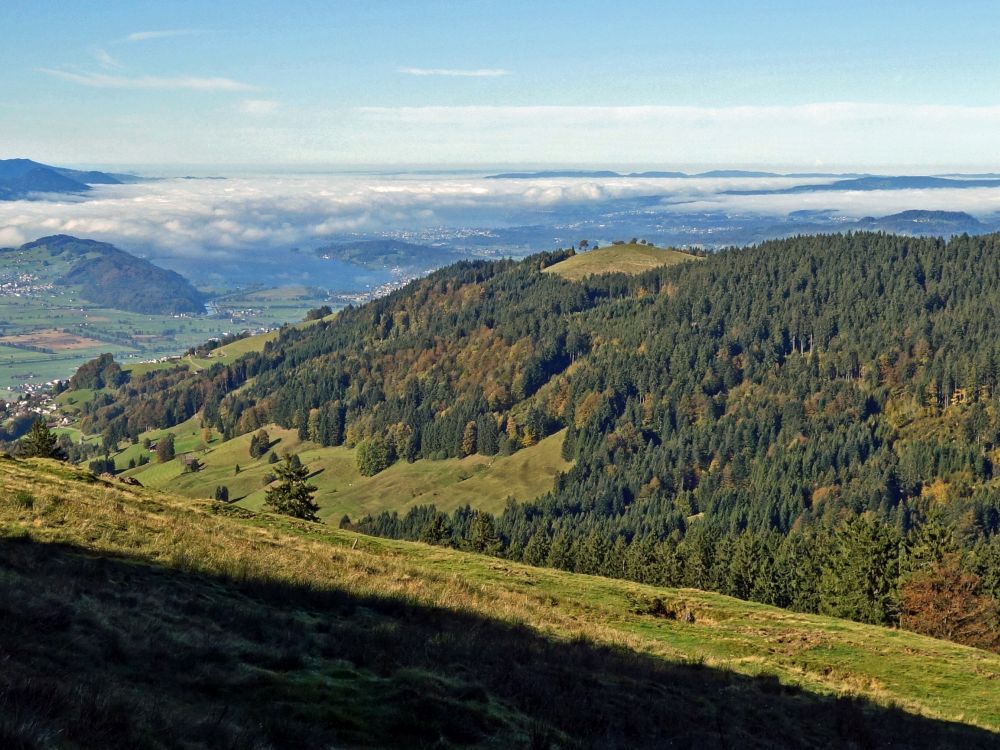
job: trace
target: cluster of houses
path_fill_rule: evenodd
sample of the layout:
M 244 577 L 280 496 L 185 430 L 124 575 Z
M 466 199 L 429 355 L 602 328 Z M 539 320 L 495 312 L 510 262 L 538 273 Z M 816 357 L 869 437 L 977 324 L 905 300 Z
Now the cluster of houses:
M 0 276 L 0 296 L 26 297 L 53 291 L 54 284 L 39 284 L 36 276 L 26 273 L 14 273 Z

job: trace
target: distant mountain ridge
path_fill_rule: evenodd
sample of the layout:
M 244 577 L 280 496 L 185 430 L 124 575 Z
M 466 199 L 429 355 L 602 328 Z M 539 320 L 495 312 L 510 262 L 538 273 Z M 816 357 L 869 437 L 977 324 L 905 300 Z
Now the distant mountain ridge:
M 549 170 L 501 173 L 489 175 L 485 179 L 532 179 L 555 178 L 676 178 L 683 179 L 706 178 L 766 178 L 770 177 L 813 178 L 833 177 L 846 178 L 860 178 L 871 177 L 871 175 L 852 173 L 784 173 L 727 169 L 711 170 L 692 174 L 679 171 L 661 171 L 621 172 L 609 170 L 574 170 Z
M 965 233 L 974 234 L 988 232 L 989 228 L 970 214 L 956 211 L 909 210 L 877 218 L 867 217 L 861 219 L 856 223 L 859 229 L 867 230 L 876 229 L 893 233 L 912 233 L 924 235 L 948 235 Z
M 368 239 L 364 240 L 335 242 L 322 246 L 314 251 L 317 257 L 336 260 L 372 269 L 402 268 L 409 270 L 417 269 L 428 270 L 452 263 L 469 255 L 446 247 L 414 243 L 393 239 Z
M 0 200 L 18 200 L 27 198 L 34 194 L 41 193 L 75 194 L 88 192 L 94 184 L 119 184 L 130 179 L 127 175 L 117 175 L 96 171 L 82 171 L 47 165 L 28 159 L 19 158 L 15 159 L 0 160 Z
M 727 195 L 772 195 L 820 192 L 851 191 L 900 190 L 907 189 L 940 189 L 944 188 L 965 189 L 983 187 L 1000 187 L 1000 179 L 992 178 L 958 178 L 912 175 L 908 176 L 866 176 L 843 179 L 830 183 L 799 185 L 785 188 L 723 191 Z
M 64 263 L 56 269 L 50 283 L 64 287 L 77 287 L 82 297 L 101 306 L 139 313 L 157 314 L 199 313 L 204 311 L 205 296 L 178 273 L 161 268 L 148 261 L 121 250 L 111 244 L 64 235 L 56 235 L 41 238 L 15 249 L 0 250 L 0 260 L 6 252 L 38 252 L 48 260 L 61 259 Z

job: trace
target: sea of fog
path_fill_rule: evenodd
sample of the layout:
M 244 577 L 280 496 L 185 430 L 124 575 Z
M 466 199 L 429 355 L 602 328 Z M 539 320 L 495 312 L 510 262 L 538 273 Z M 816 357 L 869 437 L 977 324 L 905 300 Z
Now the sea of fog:
M 637 235 L 656 242 L 701 244 L 750 242 L 766 236 L 772 223 L 806 211 L 829 220 L 883 215 L 911 209 L 965 211 L 977 217 L 995 217 L 1000 209 L 1000 188 L 850 191 L 787 194 L 737 195 L 730 192 L 769 190 L 833 181 L 833 177 L 707 177 L 703 178 L 557 177 L 538 179 L 488 179 L 490 172 L 422 173 L 219 174 L 212 177 L 158 177 L 129 185 L 96 186 L 84 196 L 0 202 L 0 246 L 15 246 L 42 236 L 60 233 L 106 241 L 183 273 L 197 284 L 306 284 L 336 290 L 363 289 L 390 279 L 389 269 L 375 270 L 318 258 L 316 250 L 331 242 L 390 237 L 425 244 L 447 245 L 489 255 L 514 255 L 566 245 L 584 239 L 605 242 Z

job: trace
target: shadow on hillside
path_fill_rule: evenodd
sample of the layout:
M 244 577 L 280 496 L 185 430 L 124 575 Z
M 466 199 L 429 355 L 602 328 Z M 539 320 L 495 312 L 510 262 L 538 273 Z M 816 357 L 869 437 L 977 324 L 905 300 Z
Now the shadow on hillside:
M 773 747 L 997 747 L 1000 737 L 979 729 L 918 717 L 861 701 L 818 696 L 765 677 L 753 678 L 703 666 L 685 665 L 580 641 L 559 643 L 526 628 L 389 598 L 370 598 L 268 582 L 242 582 L 181 572 L 131 560 L 92 556 L 75 547 L 7 540 L 0 542 L 0 742 L 6 748 L 66 746 L 101 747 L 321 748 L 346 746 L 455 748 L 672 747 L 722 748 Z

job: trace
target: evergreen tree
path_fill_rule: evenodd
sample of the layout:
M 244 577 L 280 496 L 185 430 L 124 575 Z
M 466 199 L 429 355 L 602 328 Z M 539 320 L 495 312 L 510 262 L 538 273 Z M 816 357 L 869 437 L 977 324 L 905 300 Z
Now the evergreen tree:
M 897 622 L 899 609 L 897 588 L 900 548 L 898 533 L 890 526 L 868 517 L 854 517 L 837 531 L 829 557 L 825 563 L 820 584 L 820 609 L 822 613 L 874 624 L 888 625 Z
M 275 473 L 278 484 L 268 489 L 265 498 L 265 507 L 275 512 L 310 521 L 318 521 L 317 513 L 319 506 L 312 500 L 317 487 L 307 484 L 308 468 L 302 465 L 294 466 L 290 457 L 286 456 L 285 460 L 276 466 Z
M 571 541 L 565 532 L 559 531 L 553 538 L 549 550 L 547 566 L 569 571 L 573 568 L 572 547 Z
M 32 424 L 28 434 L 21 440 L 19 448 L 22 455 L 29 457 L 38 457 L 49 458 L 56 457 L 57 451 L 57 437 L 48 427 L 43 418 L 37 418 Z
M 495 555 L 499 553 L 502 547 L 500 538 L 497 533 L 492 515 L 488 513 L 479 511 L 474 516 L 468 542 L 469 549 L 476 552 Z
M 441 545 L 445 544 L 449 541 L 451 534 L 447 516 L 443 513 L 437 512 L 429 522 L 422 529 L 420 535 L 420 540 L 429 544 Z
M 159 438 L 157 442 L 156 451 L 157 459 L 159 463 L 167 463 L 175 457 L 175 438 L 174 434 L 169 432 Z
M 548 560 L 549 550 L 550 545 L 548 536 L 543 530 L 539 529 L 530 537 L 522 553 L 522 560 L 527 564 L 535 566 L 545 566 Z

